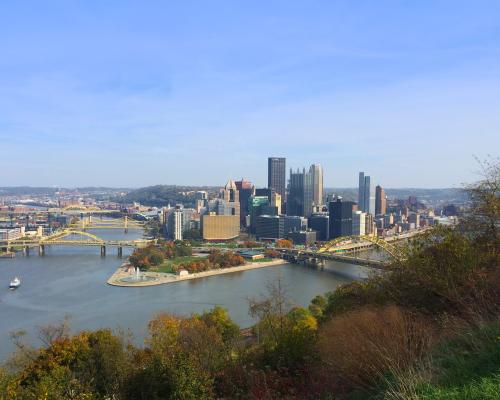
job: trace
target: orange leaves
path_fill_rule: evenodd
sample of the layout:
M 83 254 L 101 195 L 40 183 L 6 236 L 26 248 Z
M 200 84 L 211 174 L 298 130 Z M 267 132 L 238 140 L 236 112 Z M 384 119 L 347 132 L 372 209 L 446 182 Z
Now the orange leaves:
M 293 246 L 293 242 L 290 240 L 284 239 L 280 239 L 276 242 L 276 246 L 279 248 L 292 248 Z

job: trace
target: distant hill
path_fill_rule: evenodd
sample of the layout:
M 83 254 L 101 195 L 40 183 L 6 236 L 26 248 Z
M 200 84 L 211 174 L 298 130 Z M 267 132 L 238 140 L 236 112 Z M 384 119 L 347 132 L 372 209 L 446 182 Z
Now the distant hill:
M 130 191 L 129 193 L 114 200 L 123 203 L 127 203 L 138 202 L 144 205 L 160 207 L 168 205 L 168 204 L 173 205 L 180 203 L 187 207 L 193 207 L 195 204 L 195 197 L 194 192 L 201 190 L 211 192 L 215 192 L 219 190 L 219 187 L 205 186 L 189 186 L 167 185 L 158 185 L 142 188 Z M 186 194 L 188 192 L 192 192 L 194 193 Z
M 436 189 L 416 188 L 384 188 L 387 196 L 393 199 L 405 199 L 411 196 L 416 196 L 419 201 L 430 204 L 445 203 L 462 203 L 467 200 L 467 195 L 462 189 L 452 188 L 440 188 Z M 333 194 L 341 196 L 347 200 L 357 201 L 358 193 L 358 188 L 325 188 L 325 192 L 328 194 L 334 193 Z
M 52 187 L 40 187 L 20 186 L 15 187 L 0 187 L 0 195 L 11 195 L 15 196 L 34 195 L 53 195 L 57 192 L 65 192 L 72 193 L 70 192 L 87 193 L 105 193 L 128 192 L 132 189 L 128 188 L 120 188 L 98 187 L 86 187 L 74 188 Z
M 195 200 L 194 194 L 184 194 L 188 192 L 193 192 L 201 190 L 216 193 L 220 187 L 210 186 L 160 185 L 156 185 L 137 189 L 123 188 L 95 187 L 69 188 L 37 187 L 22 186 L 16 187 L 0 187 L 0 196 L 55 196 L 55 192 L 62 191 L 68 193 L 89 193 L 99 199 L 110 199 L 122 203 L 138 202 L 145 205 L 161 207 L 170 204 L 181 203 L 188 207 L 194 206 Z M 467 200 L 464 190 L 453 188 L 432 189 L 418 188 L 385 188 L 388 197 L 404 199 L 415 195 L 419 201 L 430 204 L 449 203 L 462 203 Z M 357 201 L 358 188 L 325 188 L 325 193 L 338 195 L 347 200 Z M 118 193 L 127 193 L 124 195 L 118 195 Z

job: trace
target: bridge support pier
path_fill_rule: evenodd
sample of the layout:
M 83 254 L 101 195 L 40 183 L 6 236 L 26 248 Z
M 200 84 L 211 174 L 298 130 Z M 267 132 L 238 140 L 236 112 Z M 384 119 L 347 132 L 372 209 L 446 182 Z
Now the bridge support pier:
M 123 253 L 123 249 L 120 245 L 118 248 L 118 257 L 121 258 Z
M 101 245 L 100 252 L 101 257 L 104 257 L 106 254 L 106 247 L 105 245 Z
M 45 254 L 45 246 L 43 245 L 39 245 L 39 254 L 40 256 L 44 256 Z
M 317 258 L 313 259 L 315 260 L 315 264 L 316 268 L 321 269 L 319 270 L 323 270 L 325 266 L 325 261 L 321 259 Z

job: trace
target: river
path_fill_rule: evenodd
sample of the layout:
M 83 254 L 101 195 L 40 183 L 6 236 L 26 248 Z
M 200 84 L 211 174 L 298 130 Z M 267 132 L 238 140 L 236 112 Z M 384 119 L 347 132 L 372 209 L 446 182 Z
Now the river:
M 141 343 L 145 335 L 148 321 L 160 312 L 187 315 L 209 309 L 216 305 L 227 308 L 232 318 L 242 327 L 250 326 L 253 321 L 248 312 L 248 298 L 265 294 L 266 284 L 281 277 L 290 299 L 297 305 L 307 306 L 313 297 L 335 289 L 338 285 L 366 276 L 366 269 L 359 266 L 334 262 L 328 264 L 324 272 L 297 265 L 285 265 L 211 277 L 172 284 L 149 287 L 126 288 L 109 286 L 105 282 L 123 261 L 117 257 L 115 248 L 107 249 L 107 257 L 100 257 L 98 247 L 60 247 L 47 247 L 45 256 L 40 257 L 34 249 L 28 257 L 18 253 L 14 259 L 0 259 L 0 361 L 5 359 L 13 350 L 13 345 L 9 337 L 10 332 L 22 330 L 27 332 L 27 340 L 37 345 L 36 334 L 37 327 L 62 320 L 65 316 L 69 316 L 72 332 L 105 327 L 129 330 L 134 336 L 136 343 Z M 141 237 L 142 232 L 132 231 L 128 233 L 106 230 L 94 230 L 93 233 L 105 239 L 133 239 Z M 9 280 L 18 275 L 22 281 L 21 287 L 14 291 L 8 289 Z M 124 258 L 129 254 L 129 250 L 124 249 Z

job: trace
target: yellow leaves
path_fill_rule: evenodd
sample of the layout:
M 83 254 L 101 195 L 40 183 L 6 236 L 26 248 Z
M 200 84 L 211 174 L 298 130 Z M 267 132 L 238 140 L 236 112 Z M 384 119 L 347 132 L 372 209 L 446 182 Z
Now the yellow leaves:
M 149 334 L 149 338 L 146 339 L 145 343 L 154 349 L 165 352 L 172 348 L 176 343 L 179 336 L 179 332 L 182 319 L 168 314 L 161 314 L 149 322 L 148 326 Z
M 296 332 L 316 331 L 318 327 L 317 321 L 315 317 L 311 314 L 309 310 L 302 308 L 298 307 L 293 309 L 292 309 L 288 315 L 288 319 L 290 320 L 292 326 L 292 330 Z

